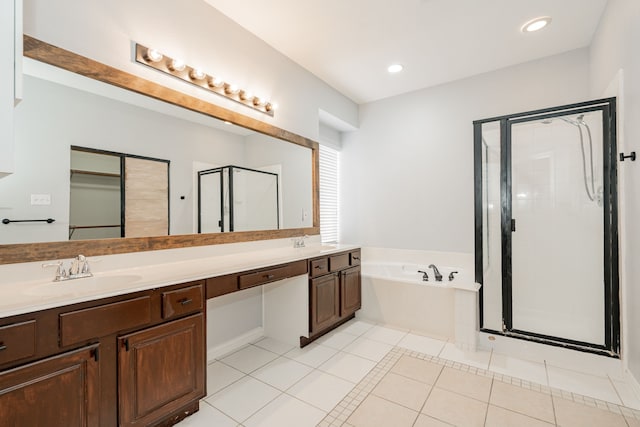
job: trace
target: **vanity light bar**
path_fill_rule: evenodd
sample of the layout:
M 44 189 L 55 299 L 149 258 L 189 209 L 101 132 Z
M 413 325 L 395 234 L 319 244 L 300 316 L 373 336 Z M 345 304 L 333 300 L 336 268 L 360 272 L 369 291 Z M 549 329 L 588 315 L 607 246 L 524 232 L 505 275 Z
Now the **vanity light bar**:
M 208 91 L 232 100 L 273 117 L 275 108 L 274 104 L 263 98 L 254 95 L 249 91 L 239 88 L 238 86 L 225 81 L 218 77 L 210 75 L 198 68 L 189 66 L 180 59 L 168 57 L 157 50 L 136 43 L 135 60 L 137 62 L 178 78 Z

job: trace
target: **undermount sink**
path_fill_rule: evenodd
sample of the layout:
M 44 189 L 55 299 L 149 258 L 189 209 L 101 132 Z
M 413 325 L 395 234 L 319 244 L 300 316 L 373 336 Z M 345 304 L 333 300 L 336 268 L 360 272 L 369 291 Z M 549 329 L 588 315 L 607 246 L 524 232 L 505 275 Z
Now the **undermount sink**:
M 85 292 L 89 293 L 101 290 L 107 290 L 116 289 L 134 283 L 142 278 L 142 276 L 133 274 L 127 274 L 123 275 L 116 275 L 96 276 L 57 282 L 53 281 L 24 289 L 24 293 L 35 296 L 52 296 L 77 295 Z

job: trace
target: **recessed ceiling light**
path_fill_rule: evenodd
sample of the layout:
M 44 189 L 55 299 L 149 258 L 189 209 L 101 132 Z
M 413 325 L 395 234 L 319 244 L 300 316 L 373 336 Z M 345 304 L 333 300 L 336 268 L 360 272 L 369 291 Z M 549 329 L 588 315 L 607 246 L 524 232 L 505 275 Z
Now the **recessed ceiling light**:
M 404 67 L 400 64 L 391 64 L 387 69 L 389 73 L 397 73 L 403 70 Z
M 521 29 L 522 32 L 534 32 L 540 30 L 545 27 L 550 23 L 552 19 L 548 15 L 543 17 L 539 17 L 529 21 L 522 26 Z

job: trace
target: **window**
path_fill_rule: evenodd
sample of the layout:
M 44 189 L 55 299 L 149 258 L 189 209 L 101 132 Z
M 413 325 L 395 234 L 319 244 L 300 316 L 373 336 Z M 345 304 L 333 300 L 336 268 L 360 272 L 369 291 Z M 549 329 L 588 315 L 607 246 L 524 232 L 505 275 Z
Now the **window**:
M 322 243 L 334 243 L 338 241 L 338 176 L 339 154 L 337 150 L 321 145 L 320 144 L 319 155 L 320 200 L 320 231 Z

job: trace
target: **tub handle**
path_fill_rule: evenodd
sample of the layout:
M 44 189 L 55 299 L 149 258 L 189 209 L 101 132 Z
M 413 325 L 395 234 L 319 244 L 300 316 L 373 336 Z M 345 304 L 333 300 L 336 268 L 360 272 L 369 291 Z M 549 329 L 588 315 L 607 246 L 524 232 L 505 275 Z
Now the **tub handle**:
M 423 275 L 422 280 L 424 281 L 428 281 L 428 275 L 426 271 L 418 270 L 418 273 L 422 273 Z
M 458 271 L 454 271 L 450 272 L 450 273 L 448 277 L 449 281 L 453 281 L 454 279 L 454 274 L 458 274 Z

